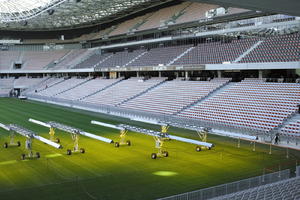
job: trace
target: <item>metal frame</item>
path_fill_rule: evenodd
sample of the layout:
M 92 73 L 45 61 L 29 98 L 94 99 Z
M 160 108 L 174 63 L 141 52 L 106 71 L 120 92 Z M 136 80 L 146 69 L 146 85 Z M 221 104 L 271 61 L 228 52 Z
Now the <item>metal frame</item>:
M 129 1 L 125 0 L 84 0 L 80 1 L 72 0 L 22 0 L 12 1 L 4 0 L 0 5 L 0 28 L 4 28 L 10 30 L 15 29 L 24 30 L 22 29 L 31 30 L 40 30 L 69 28 L 89 26 L 101 23 L 112 21 L 132 13 L 170 1 L 171 0 L 165 0 L 161 1 L 155 0 L 152 1 L 148 0 L 133 0 Z M 49 14 L 51 9 L 55 12 L 53 14 Z

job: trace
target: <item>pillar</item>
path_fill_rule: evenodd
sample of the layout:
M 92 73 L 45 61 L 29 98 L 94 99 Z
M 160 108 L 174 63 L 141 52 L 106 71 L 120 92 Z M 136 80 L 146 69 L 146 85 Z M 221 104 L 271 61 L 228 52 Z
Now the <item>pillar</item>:
M 261 70 L 259 70 L 258 78 L 261 79 L 263 78 L 263 71 Z
M 217 76 L 218 78 L 222 78 L 222 71 L 220 70 L 217 71 Z

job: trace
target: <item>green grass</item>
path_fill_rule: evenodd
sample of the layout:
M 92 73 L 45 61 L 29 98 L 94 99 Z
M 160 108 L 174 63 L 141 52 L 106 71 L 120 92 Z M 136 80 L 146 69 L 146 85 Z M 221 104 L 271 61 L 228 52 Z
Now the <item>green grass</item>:
M 24 145 L 24 138 L 17 136 L 17 140 L 22 141 L 22 147 L 0 148 L 0 199 L 41 199 L 45 200 L 52 199 L 99 199 L 103 200 L 110 199 L 153 199 L 234 181 L 263 174 L 264 168 L 275 170 L 286 168 L 295 168 L 296 160 L 300 158 L 299 152 L 290 150 L 290 158 L 286 159 L 286 149 L 274 148 L 272 156 L 268 154 L 269 147 L 265 145 L 256 145 L 256 151 L 252 152 L 252 145 L 248 142 L 241 142 L 241 148 L 237 148 L 237 140 L 211 135 L 207 139 L 216 145 L 215 149 L 196 152 L 195 145 L 172 141 L 166 143 L 170 156 L 152 161 L 150 154 L 156 151 L 154 147 L 154 141 L 152 137 L 130 132 L 127 137 L 132 141 L 132 146 L 116 148 L 112 145 L 81 136 L 79 144 L 86 149 L 86 154 L 75 154 L 71 156 L 66 156 L 66 148 L 72 148 L 72 141 L 69 134 L 61 131 L 56 131 L 56 136 L 61 139 L 64 149 L 55 149 L 38 141 L 34 141 L 33 146 L 34 151 L 40 152 L 42 157 L 38 160 L 20 161 L 20 155 L 25 152 Z M 78 110 L 30 101 L 21 101 L 14 99 L 1 98 L 0 103 L 0 122 L 6 124 L 13 123 L 21 125 L 34 131 L 47 138 L 49 129 L 28 122 L 28 118 L 33 118 L 45 121 L 56 121 L 82 129 L 89 132 L 113 139 L 118 141 L 118 131 L 89 124 L 91 120 L 96 120 L 114 124 L 125 123 L 152 129 L 159 130 L 157 126 L 136 122 L 132 122 L 127 119 Z M 170 128 L 170 133 L 196 139 L 198 138 L 195 132 L 174 128 Z M 1 145 L 8 140 L 8 132 L 0 129 L 0 141 Z

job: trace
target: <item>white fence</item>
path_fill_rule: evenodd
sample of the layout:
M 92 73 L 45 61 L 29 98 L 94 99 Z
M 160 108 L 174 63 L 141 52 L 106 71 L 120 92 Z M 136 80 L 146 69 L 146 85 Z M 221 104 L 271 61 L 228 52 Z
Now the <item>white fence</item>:
M 159 200 L 204 200 L 212 198 L 229 194 L 255 187 L 259 186 L 276 182 L 287 179 L 290 177 L 290 171 L 289 169 L 277 172 L 263 175 L 234 182 L 220 185 L 195 191 L 185 193 L 172 196 L 158 199 Z

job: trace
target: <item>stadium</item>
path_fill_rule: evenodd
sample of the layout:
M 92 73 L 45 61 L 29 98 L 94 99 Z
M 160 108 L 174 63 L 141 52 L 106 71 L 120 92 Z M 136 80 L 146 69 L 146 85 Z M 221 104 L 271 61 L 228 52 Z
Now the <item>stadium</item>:
M 247 0 L 243 1 L 231 0 L 21 0 L 0 0 L 0 199 L 18 200 L 22 199 L 67 200 L 146 200 L 150 199 L 169 200 L 241 199 L 246 200 L 275 199 L 300 200 L 300 2 L 295 0 Z

